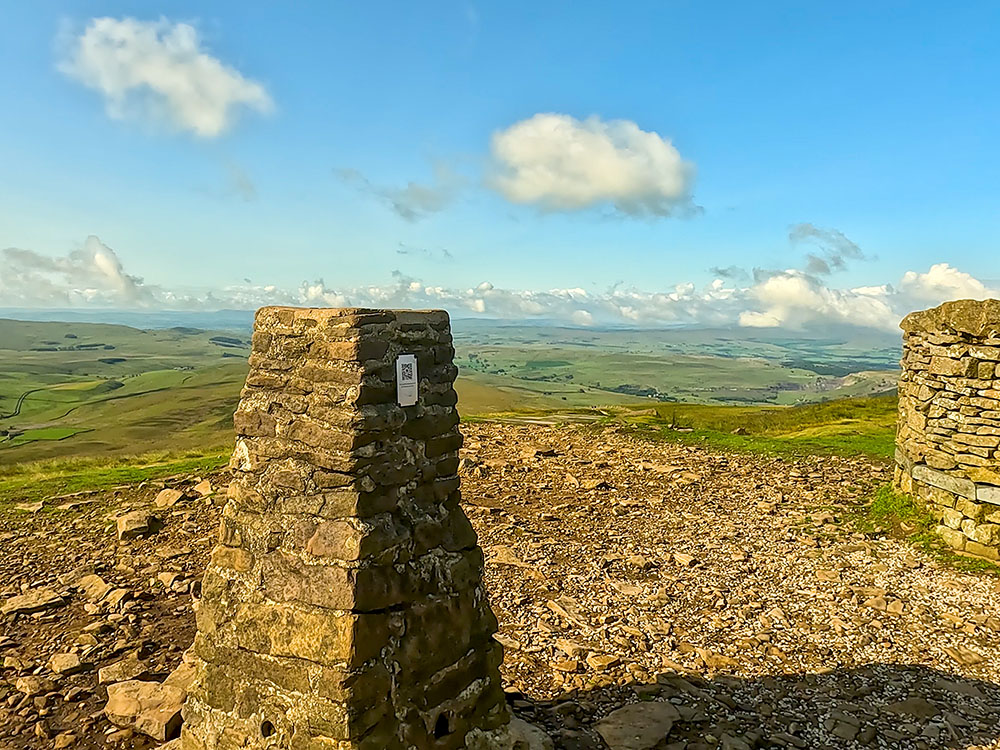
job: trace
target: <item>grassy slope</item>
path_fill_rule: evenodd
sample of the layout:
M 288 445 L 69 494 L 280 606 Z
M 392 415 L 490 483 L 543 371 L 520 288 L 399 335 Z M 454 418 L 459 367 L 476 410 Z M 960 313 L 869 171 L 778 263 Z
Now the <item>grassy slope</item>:
M 613 418 L 661 437 L 686 442 L 706 443 L 722 448 L 777 453 L 820 453 L 863 454 L 886 459 L 893 454 L 896 417 L 896 396 L 882 396 L 870 398 L 852 398 L 792 407 L 722 407 L 687 404 L 661 405 L 636 412 L 618 411 Z

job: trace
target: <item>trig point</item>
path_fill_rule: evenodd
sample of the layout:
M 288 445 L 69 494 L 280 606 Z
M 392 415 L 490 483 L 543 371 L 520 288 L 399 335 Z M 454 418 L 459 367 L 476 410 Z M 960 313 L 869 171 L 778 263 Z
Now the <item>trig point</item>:
M 197 612 L 198 633 L 192 650 L 200 671 L 184 709 L 183 750 L 251 748 L 404 750 L 509 749 L 509 717 L 499 679 L 500 647 L 492 638 L 497 625 L 481 586 L 483 557 L 472 528 L 459 505 L 458 450 L 461 444 L 449 317 L 445 311 L 271 308 L 257 311 L 249 373 L 235 417 L 236 446 L 231 465 L 234 477 Z

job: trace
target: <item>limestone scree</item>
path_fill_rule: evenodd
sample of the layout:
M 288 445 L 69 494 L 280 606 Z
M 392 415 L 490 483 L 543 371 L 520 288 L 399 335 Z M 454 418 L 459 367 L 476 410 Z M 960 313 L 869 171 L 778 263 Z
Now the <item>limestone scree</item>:
M 1000 560 L 1000 300 L 959 300 L 907 316 L 900 325 L 905 333 L 900 384 L 895 480 L 897 489 L 916 496 L 938 521 L 937 532 L 955 549 L 993 560 Z
M 472 528 L 459 505 L 458 451 L 462 441 L 453 382 L 457 373 L 447 312 L 350 309 L 302 309 L 271 307 L 257 311 L 249 373 L 235 417 L 236 445 L 231 465 L 234 472 L 220 530 L 197 610 L 198 633 L 191 651 L 199 669 L 185 706 L 181 746 L 186 750 L 209 748 L 396 749 L 511 748 L 509 716 L 499 678 L 502 649 L 492 637 L 497 625 L 481 586 L 483 557 Z M 415 355 L 401 375 L 417 382 L 416 404 L 397 397 L 397 359 L 401 355 Z

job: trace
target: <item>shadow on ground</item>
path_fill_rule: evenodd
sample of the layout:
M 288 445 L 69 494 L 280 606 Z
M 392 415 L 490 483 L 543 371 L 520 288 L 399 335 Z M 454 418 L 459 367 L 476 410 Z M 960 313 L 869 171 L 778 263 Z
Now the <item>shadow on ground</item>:
M 1000 685 L 946 673 L 919 665 L 875 664 L 852 668 L 836 668 L 822 674 L 792 674 L 746 679 L 717 675 L 710 678 L 674 673 L 660 674 L 652 684 L 635 684 L 569 692 L 553 701 L 533 701 L 523 695 L 509 695 L 515 714 L 544 728 L 561 750 L 673 750 L 771 748 L 981 748 L 1000 747 Z M 621 710 L 627 703 L 639 705 Z

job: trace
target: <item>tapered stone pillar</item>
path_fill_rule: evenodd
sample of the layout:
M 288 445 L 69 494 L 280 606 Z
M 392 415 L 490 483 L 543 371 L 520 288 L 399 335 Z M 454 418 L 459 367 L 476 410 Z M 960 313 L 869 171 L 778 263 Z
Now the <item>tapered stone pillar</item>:
M 184 709 L 183 750 L 216 748 L 431 749 L 510 748 L 507 711 L 497 669 L 503 653 L 492 637 L 497 625 L 481 586 L 483 557 L 473 529 L 459 505 L 458 450 L 461 444 L 453 383 L 456 376 L 448 315 L 442 311 L 264 308 L 256 314 L 250 370 L 235 419 L 237 439 L 231 466 L 235 473 L 197 611 L 198 632 L 192 651 L 200 670 Z

